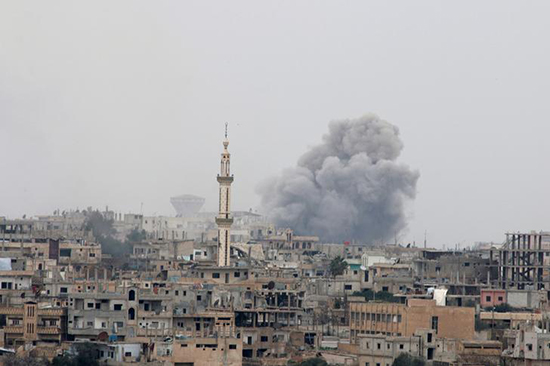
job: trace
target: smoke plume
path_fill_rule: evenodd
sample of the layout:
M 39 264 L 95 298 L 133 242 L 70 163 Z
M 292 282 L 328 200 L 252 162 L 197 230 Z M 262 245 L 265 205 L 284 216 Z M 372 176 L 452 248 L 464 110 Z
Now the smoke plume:
M 419 173 L 396 161 L 403 147 L 397 127 L 372 114 L 357 119 L 334 121 L 330 122 L 328 134 L 324 135 L 321 144 L 314 147 L 301 156 L 296 167 L 284 170 L 281 175 L 264 182 L 258 187 L 262 208 L 279 227 L 289 227 L 299 234 L 319 235 L 324 241 L 341 242 L 347 240 L 355 240 L 365 243 L 376 243 L 391 239 L 407 226 L 404 206 L 406 201 L 415 197 Z

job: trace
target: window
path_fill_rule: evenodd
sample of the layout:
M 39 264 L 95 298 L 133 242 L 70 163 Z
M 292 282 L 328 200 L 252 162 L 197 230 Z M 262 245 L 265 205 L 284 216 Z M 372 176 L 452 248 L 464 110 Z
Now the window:
M 230 344 L 229 347 L 229 349 L 234 349 L 232 350 L 237 349 L 237 345 L 235 344 Z
M 352 285 L 348 284 L 345 285 L 345 290 L 352 290 Z
M 404 349 L 404 344 L 399 344 L 399 349 L 402 350 Z
M 87 303 L 87 308 L 94 308 L 94 305 L 96 304 L 92 303 Z
M 437 334 L 438 330 L 438 317 L 432 317 L 431 326 L 431 328 L 433 331 L 434 329 Z
M 179 291 L 177 290 L 175 290 L 175 296 L 179 296 Z
M 236 278 L 240 277 L 240 272 L 234 272 L 234 277 Z
M 379 349 L 380 351 L 381 347 L 381 343 L 377 343 L 377 349 Z
M 132 355 L 132 353 L 130 352 L 125 352 L 125 357 L 131 357 Z
M 216 278 L 216 279 L 220 278 L 220 274 L 218 273 L 212 273 L 212 278 Z
M 503 297 L 502 296 L 498 296 L 498 301 L 503 301 Z
M 60 249 L 60 254 L 58 254 L 62 257 L 70 257 L 71 255 L 71 249 Z
M 202 300 L 202 296 L 201 295 L 197 295 L 197 301 L 201 301 Z
M 114 306 L 114 310 L 117 311 L 121 311 L 122 309 L 122 304 L 115 304 Z
M 486 301 L 489 302 L 491 301 L 491 296 L 486 296 Z
M 533 350 L 533 345 L 531 344 L 527 344 L 528 350 L 531 351 Z
M 60 289 L 60 293 L 68 293 L 68 288 L 66 287 L 61 287 Z
M 261 336 L 261 342 L 268 342 L 268 337 L 266 336 Z

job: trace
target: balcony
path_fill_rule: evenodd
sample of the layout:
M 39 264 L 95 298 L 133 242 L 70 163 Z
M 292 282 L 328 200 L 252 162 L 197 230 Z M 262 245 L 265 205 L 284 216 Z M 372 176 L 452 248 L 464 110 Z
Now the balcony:
M 174 329 L 170 328 L 143 328 L 139 327 L 141 328 L 137 328 L 137 336 L 167 336 L 172 334 Z
M 54 316 L 62 316 L 66 314 L 66 310 L 64 309 L 38 309 L 38 315 L 41 316 L 49 316 L 47 317 Z
M 12 325 L 10 326 L 5 326 L 3 329 L 5 334 L 23 334 L 23 326 L 21 325 Z
M 84 327 L 80 328 L 76 327 L 74 328 L 70 328 L 68 329 L 68 333 L 72 335 L 79 335 L 96 336 L 100 333 L 109 330 L 107 329 L 96 329 L 92 327 Z
M 171 311 L 162 311 L 158 312 L 152 311 L 138 310 L 137 315 L 138 317 L 151 318 L 172 318 L 173 314 Z
M 90 318 L 97 318 L 95 317 L 104 318 L 110 318 L 113 320 L 123 320 L 126 318 L 127 310 L 112 310 L 90 309 L 83 309 L 77 310 L 69 309 L 69 316 L 74 316 Z
M 97 329 L 93 327 L 77 328 L 69 328 L 68 330 L 68 334 L 74 335 L 91 336 L 97 336 L 101 333 L 103 332 L 104 333 L 120 335 L 126 335 L 127 332 L 125 328 L 118 328 L 116 333 L 112 332 L 113 327 L 111 326 L 107 328 L 101 328 Z
M 38 326 L 37 329 L 38 334 L 45 334 L 56 335 L 61 334 L 61 329 L 55 326 Z
M 0 315 L 22 315 L 24 314 L 24 310 L 23 307 L 18 308 L 14 307 L 0 307 Z

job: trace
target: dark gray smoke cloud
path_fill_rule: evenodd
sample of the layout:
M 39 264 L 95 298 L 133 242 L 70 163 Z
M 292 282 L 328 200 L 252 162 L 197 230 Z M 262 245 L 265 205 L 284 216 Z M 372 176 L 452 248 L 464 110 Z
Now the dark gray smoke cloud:
M 284 170 L 280 176 L 264 182 L 259 186 L 258 191 L 262 198 L 262 208 L 279 227 L 289 227 L 295 229 L 296 233 L 317 235 L 326 241 L 339 242 L 352 239 L 366 243 L 371 243 L 389 240 L 406 227 L 406 219 L 404 207 L 406 201 L 415 197 L 419 173 L 396 161 L 403 147 L 398 128 L 375 115 L 369 114 L 357 119 L 334 121 L 329 123 L 329 133 L 323 136 L 323 142 L 301 156 L 296 167 Z

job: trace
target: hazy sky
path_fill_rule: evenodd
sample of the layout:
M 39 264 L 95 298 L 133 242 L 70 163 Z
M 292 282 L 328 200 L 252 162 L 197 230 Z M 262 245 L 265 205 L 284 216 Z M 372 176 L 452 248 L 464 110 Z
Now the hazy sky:
M 420 171 L 417 199 L 409 206 L 410 225 L 402 240 L 421 242 L 427 229 L 429 243 L 438 246 L 486 240 L 502 241 L 504 231 L 550 229 L 549 103 L 550 77 L 550 1 L 331 1 L 130 1 L 4 1 L 0 3 L 0 143 L 1 153 L 0 214 L 11 217 L 49 213 L 56 209 L 107 205 L 122 212 L 139 212 L 142 201 L 145 214 L 173 214 L 168 197 L 185 193 L 207 197 L 206 209 L 216 209 L 219 159 L 224 122 L 229 121 L 233 172 L 233 204 L 235 209 L 255 208 L 260 200 L 255 191 L 259 181 L 295 164 L 298 157 L 322 138 L 329 120 L 358 117 L 370 111 L 399 127 L 405 147 L 399 160 Z

